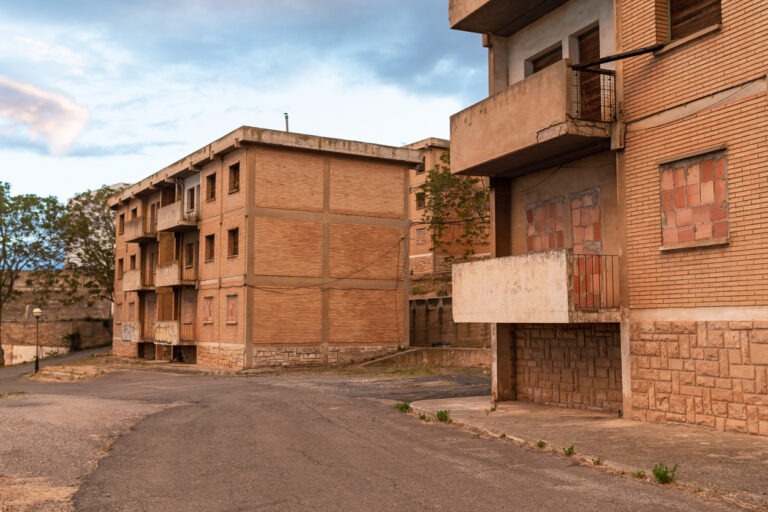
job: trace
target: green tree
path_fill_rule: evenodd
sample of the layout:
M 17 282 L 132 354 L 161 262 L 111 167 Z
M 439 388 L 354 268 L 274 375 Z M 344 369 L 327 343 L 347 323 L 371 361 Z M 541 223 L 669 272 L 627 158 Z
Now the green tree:
M 450 169 L 450 154 L 446 151 L 441 157 L 441 162 L 428 171 L 425 181 L 419 188 L 424 195 L 424 211 L 422 219 L 429 229 L 433 251 L 455 256 L 459 255 L 465 259 L 474 254 L 477 247 L 487 245 L 490 224 L 489 192 L 482 177 L 459 175 L 452 173 Z
M 35 195 L 11 195 L 9 183 L 0 182 L 0 341 L 2 337 L 2 315 L 4 306 L 19 296 L 16 286 L 22 271 L 33 270 L 42 276 L 53 272 L 63 264 L 66 245 L 64 223 L 65 207 L 54 197 L 43 198 Z M 0 343 L 0 366 L 3 365 L 4 354 Z
M 77 195 L 69 201 L 66 216 L 67 272 L 65 276 L 64 290 L 70 301 L 84 301 L 90 305 L 99 300 L 114 301 L 115 248 L 115 215 L 107 203 L 108 198 L 119 191 L 119 187 L 105 187 L 92 191 L 86 191 Z

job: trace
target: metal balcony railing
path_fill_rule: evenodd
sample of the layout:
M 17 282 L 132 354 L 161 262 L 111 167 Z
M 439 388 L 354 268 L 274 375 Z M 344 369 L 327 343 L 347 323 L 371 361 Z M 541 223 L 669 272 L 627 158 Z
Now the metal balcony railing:
M 603 122 L 614 122 L 616 118 L 616 103 L 615 72 L 611 70 L 597 69 L 583 69 L 579 70 L 573 70 L 571 98 L 571 116 L 581 120 Z
M 573 279 L 573 300 L 575 309 L 594 309 L 615 308 L 619 306 L 619 255 L 598 255 L 574 254 L 572 275 Z

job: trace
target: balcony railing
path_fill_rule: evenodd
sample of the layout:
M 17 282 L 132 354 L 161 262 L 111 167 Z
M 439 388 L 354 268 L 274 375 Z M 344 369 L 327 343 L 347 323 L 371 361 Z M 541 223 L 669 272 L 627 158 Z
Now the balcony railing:
M 615 74 L 613 70 L 593 69 L 585 69 L 581 70 L 572 70 L 573 76 L 571 82 L 571 114 L 574 118 L 588 121 L 607 122 L 614 122 L 616 118 L 616 101 Z
M 453 313 L 455 322 L 482 323 L 550 323 L 619 322 L 619 257 L 611 255 L 573 255 L 571 250 L 561 249 L 453 265 Z
M 572 269 L 572 282 L 573 304 L 576 309 L 596 309 L 615 308 L 619 306 L 619 257 L 615 255 L 589 255 L 581 254 L 572 256 L 573 260 Z
M 147 274 L 138 269 L 124 271 L 122 282 L 122 290 L 127 292 L 130 291 L 140 291 L 152 288 L 153 285 Z

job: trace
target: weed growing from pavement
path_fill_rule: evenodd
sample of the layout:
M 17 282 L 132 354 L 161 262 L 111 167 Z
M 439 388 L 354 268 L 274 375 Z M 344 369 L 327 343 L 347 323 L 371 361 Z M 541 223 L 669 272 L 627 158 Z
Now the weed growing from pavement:
M 429 420 L 428 416 L 424 413 L 420 413 L 419 415 L 419 419 L 423 421 L 428 422 Z
M 19 396 L 26 395 L 26 392 L 20 391 L 12 391 L 10 392 L 0 393 L 0 399 L 9 398 L 7 397 L 15 396 Z
M 412 408 L 410 404 L 406 402 L 397 402 L 394 407 L 401 412 L 404 413 L 411 412 Z
M 671 469 L 665 464 L 659 463 L 654 466 L 652 471 L 654 476 L 659 483 L 665 484 L 670 483 L 674 480 L 678 466 L 676 463 Z
M 572 445 L 563 448 L 563 451 L 566 456 L 570 456 L 574 454 L 575 451 L 573 443 Z
M 542 449 L 546 447 L 547 445 L 546 441 L 540 440 L 535 443 L 537 448 Z
M 436 413 L 436 417 L 438 421 L 443 422 L 450 422 L 450 411 L 448 410 L 438 410 Z
M 633 477 L 640 479 L 642 479 L 646 478 L 646 475 L 644 471 L 642 470 L 638 470 L 633 473 L 632 474 Z
M 603 460 L 599 457 L 596 457 L 592 459 L 592 461 L 593 465 L 598 466 L 602 465 Z
M 502 433 L 500 436 L 501 439 L 506 439 L 507 437 L 506 433 Z

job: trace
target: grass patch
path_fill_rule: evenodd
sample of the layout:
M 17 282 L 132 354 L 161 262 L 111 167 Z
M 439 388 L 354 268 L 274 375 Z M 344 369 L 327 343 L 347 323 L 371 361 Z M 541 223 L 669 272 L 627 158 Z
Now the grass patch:
M 420 413 L 419 415 L 419 419 L 423 421 L 428 422 L 429 420 L 428 416 L 424 413 Z
M 654 466 L 652 471 L 655 478 L 659 483 L 664 484 L 670 483 L 674 480 L 678 465 L 676 464 L 671 468 L 666 465 L 667 464 L 659 463 Z
M 592 459 L 592 461 L 593 465 L 598 466 L 602 465 L 603 460 L 599 457 L 596 457 Z
M 575 452 L 574 446 L 573 444 L 571 445 L 563 448 L 563 452 L 566 456 L 570 456 L 574 454 Z
M 448 410 L 438 410 L 436 413 L 436 417 L 438 421 L 443 422 L 449 422 L 451 421 L 450 416 L 450 411 Z
M 0 399 L 2 399 L 14 396 L 20 396 L 25 395 L 28 393 L 21 391 L 12 391 L 10 392 L 0 393 Z
M 640 479 L 645 479 L 646 477 L 646 473 L 642 470 L 638 470 L 633 473 L 632 474 L 633 477 Z
M 412 409 L 411 405 L 409 403 L 405 402 L 397 402 L 394 407 L 399 411 L 402 413 L 406 413 L 411 411 Z
M 535 443 L 535 444 L 537 448 L 542 449 L 546 447 L 547 445 L 546 441 L 540 440 Z

